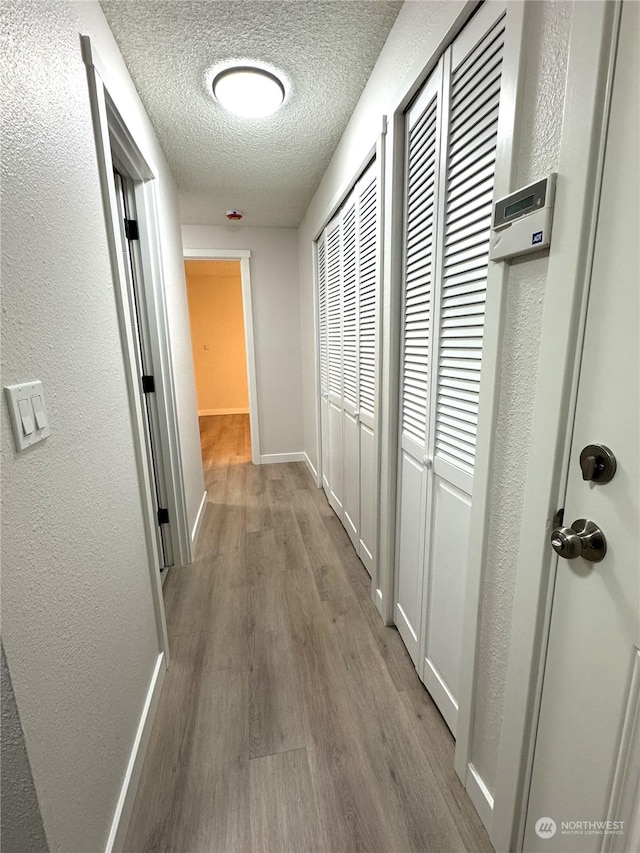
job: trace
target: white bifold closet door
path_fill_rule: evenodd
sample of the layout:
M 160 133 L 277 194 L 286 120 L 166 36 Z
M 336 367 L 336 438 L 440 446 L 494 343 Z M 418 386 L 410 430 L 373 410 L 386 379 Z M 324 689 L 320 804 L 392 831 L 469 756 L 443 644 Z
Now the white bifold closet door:
M 339 517 L 343 519 L 343 495 L 344 491 L 343 474 L 343 368 L 342 341 L 343 337 L 342 300 L 343 293 L 342 260 L 342 226 L 341 219 L 338 215 L 327 228 L 325 236 L 326 252 L 326 295 L 328 383 L 327 384 L 327 429 L 328 485 L 327 496 L 330 504 Z
M 341 212 L 342 227 L 343 295 L 343 333 L 342 340 L 343 352 L 343 443 L 344 499 L 344 525 L 357 551 L 359 542 L 360 496 L 359 467 L 358 388 L 358 299 L 357 274 L 356 195 L 354 190 L 347 200 Z
M 473 486 L 486 289 L 504 40 L 504 7 L 494 3 L 483 6 L 446 52 L 407 114 L 403 312 L 395 621 L 419 673 L 455 735 L 469 528 Z
M 357 551 L 369 574 L 373 574 L 377 536 L 377 468 L 376 411 L 378 342 L 378 302 L 380 271 L 380 188 L 376 161 L 364 174 L 356 186 L 358 217 L 358 350 L 359 390 L 357 418 L 359 433 L 359 480 L 360 524 Z
M 371 575 L 374 567 L 377 530 L 377 464 L 376 425 L 378 296 L 379 292 L 380 192 L 376 160 L 357 182 L 340 210 L 326 228 L 317 243 L 317 274 L 319 309 L 319 358 L 321 401 L 321 420 L 322 482 L 330 504 L 343 523 L 359 556 Z
M 327 316 L 327 281 L 325 239 L 324 233 L 317 244 L 317 255 L 316 262 L 317 276 L 319 339 L 318 348 L 320 387 L 321 447 L 322 458 L 328 458 L 328 422 L 329 417 L 328 400 L 328 339 Z M 328 467 L 322 469 L 322 484 L 325 491 L 329 495 L 329 474 Z

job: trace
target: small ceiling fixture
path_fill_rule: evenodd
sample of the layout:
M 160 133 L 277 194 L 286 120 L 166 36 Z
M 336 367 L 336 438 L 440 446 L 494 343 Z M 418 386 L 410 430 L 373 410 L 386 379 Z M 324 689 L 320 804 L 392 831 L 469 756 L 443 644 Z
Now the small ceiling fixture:
M 244 215 L 239 211 L 234 209 L 226 211 L 226 218 L 232 221 L 238 221 L 242 219 Z
M 273 113 L 282 105 L 285 95 L 284 85 L 276 75 L 264 69 L 250 66 L 233 66 L 220 71 L 213 79 L 212 86 L 214 96 L 223 107 L 236 115 L 244 117 L 261 117 Z

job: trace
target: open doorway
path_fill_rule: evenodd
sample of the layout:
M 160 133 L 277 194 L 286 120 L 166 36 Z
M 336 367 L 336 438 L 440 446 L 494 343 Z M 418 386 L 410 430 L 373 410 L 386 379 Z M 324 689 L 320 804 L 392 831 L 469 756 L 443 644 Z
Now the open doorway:
M 251 314 L 250 285 L 248 281 L 248 259 L 236 258 L 185 259 L 185 274 L 189 312 L 203 466 L 206 472 L 220 464 L 256 462 L 257 438 L 257 414 L 255 402 L 255 374 L 253 368 L 253 340 Z

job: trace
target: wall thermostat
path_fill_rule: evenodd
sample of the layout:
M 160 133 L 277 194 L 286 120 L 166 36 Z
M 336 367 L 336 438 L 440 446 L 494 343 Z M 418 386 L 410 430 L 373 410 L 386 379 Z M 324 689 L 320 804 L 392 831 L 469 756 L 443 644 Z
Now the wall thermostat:
M 556 174 L 552 173 L 548 177 L 524 187 L 497 201 L 494 206 L 494 215 L 490 246 L 490 260 L 495 261 L 507 260 L 546 248 L 550 245 L 556 182 Z

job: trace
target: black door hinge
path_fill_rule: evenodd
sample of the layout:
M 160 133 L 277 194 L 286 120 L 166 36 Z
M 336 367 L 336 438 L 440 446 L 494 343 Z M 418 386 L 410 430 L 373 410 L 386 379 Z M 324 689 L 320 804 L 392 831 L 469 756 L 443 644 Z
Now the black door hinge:
M 144 394 L 155 392 L 155 381 L 153 375 L 142 375 L 142 389 Z
M 158 525 L 169 524 L 169 514 L 168 509 L 164 508 L 159 508 L 157 513 Z
M 127 239 L 131 241 L 135 240 L 139 240 L 139 231 L 138 224 L 137 220 L 125 218 L 124 222 L 125 228 L 125 234 Z

